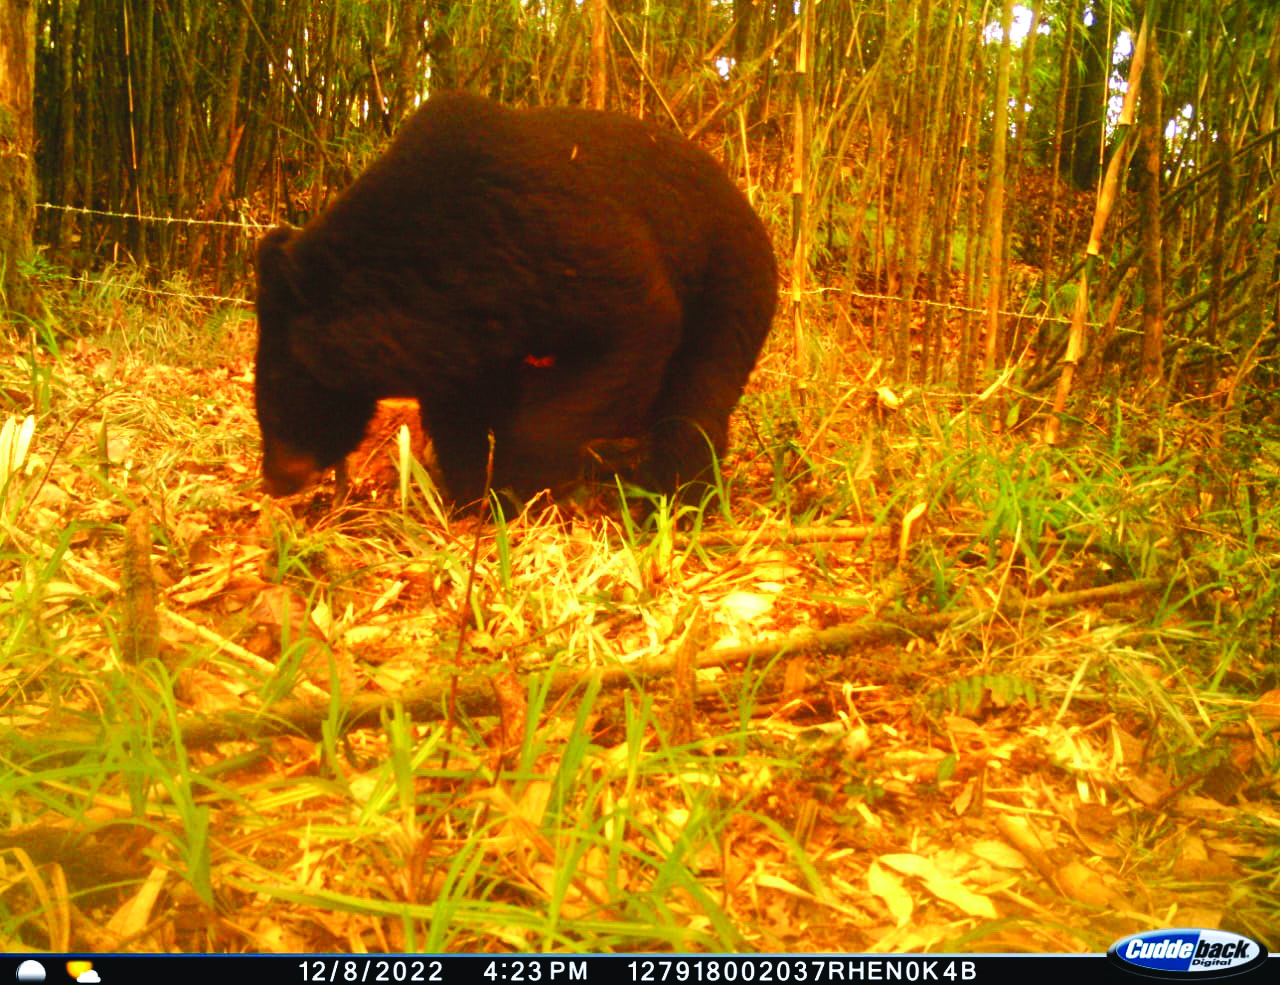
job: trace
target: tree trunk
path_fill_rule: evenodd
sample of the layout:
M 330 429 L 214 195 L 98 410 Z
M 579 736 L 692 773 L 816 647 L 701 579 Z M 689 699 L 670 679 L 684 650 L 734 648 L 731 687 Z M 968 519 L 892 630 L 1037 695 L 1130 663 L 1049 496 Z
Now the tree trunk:
M 932 226 L 926 272 L 930 297 L 937 300 L 949 297 L 953 276 L 951 245 L 955 238 L 958 216 L 962 170 L 957 164 L 966 126 L 942 126 L 939 121 L 962 118 L 968 61 L 964 53 L 966 39 L 963 0 L 953 0 L 941 10 L 943 39 L 937 47 L 940 52 L 928 127 L 925 160 L 939 162 L 933 169 L 928 193 L 939 206 L 927 224 Z M 925 306 L 921 356 L 921 380 L 927 383 L 941 378 L 948 331 L 944 331 L 943 309 L 931 304 Z
M 74 67 L 75 25 L 76 11 L 72 5 L 63 2 L 58 10 L 57 25 L 57 78 L 59 87 L 57 95 L 58 117 L 61 134 L 56 156 L 57 167 L 50 172 L 51 183 L 43 186 L 47 192 L 53 191 L 59 204 L 70 204 L 73 195 L 75 166 L 75 136 Z M 73 225 L 70 213 L 60 211 L 49 225 L 53 242 L 59 246 L 70 242 Z
M 1102 253 L 1102 238 L 1116 202 L 1120 181 L 1129 153 L 1137 94 L 1142 84 L 1142 77 L 1150 28 L 1150 17 L 1145 15 L 1134 48 L 1124 100 L 1113 143 L 1113 150 L 1099 192 L 1084 263 L 1081 268 L 1069 334 L 1067 351 L 1063 361 L 1051 413 L 1046 420 L 1044 432 L 1045 444 L 1057 444 L 1061 425 L 1061 419 L 1077 368 L 1085 353 L 1085 325 L 1090 307 L 1090 285 L 1096 276 Z
M 19 270 L 19 264 L 30 259 L 33 252 L 34 193 L 33 150 L 34 122 L 33 118 L 35 10 L 32 0 L 0 0 L 0 266 L 0 307 L 27 312 L 34 305 L 34 297 Z
M 607 0 L 592 0 L 590 19 L 591 30 L 590 43 L 589 101 L 591 108 L 604 109 L 606 105 L 608 56 L 607 45 Z
M 732 49 L 735 66 L 741 66 L 751 55 L 750 42 L 751 38 L 752 16 L 755 5 L 749 0 L 733 0 L 733 9 L 735 21 L 733 43 Z
M 452 4 L 447 0 L 432 0 L 428 6 L 427 21 L 428 25 L 426 46 L 431 68 L 432 91 L 441 91 L 459 87 L 459 79 L 452 35 L 446 28 Z
M 1063 44 L 1056 106 L 1053 150 L 1051 155 L 1052 173 L 1048 219 L 1044 233 L 1041 261 L 1043 271 L 1042 294 L 1047 297 L 1049 293 L 1049 286 L 1054 280 L 1054 269 L 1056 260 L 1055 235 L 1058 219 L 1059 195 L 1059 182 L 1062 161 L 1066 159 L 1065 153 L 1068 112 L 1072 112 L 1068 98 L 1073 62 L 1077 0 L 1070 0 L 1064 20 L 1068 29 Z
M 979 362 L 976 344 L 975 314 L 981 301 L 981 279 L 982 241 L 980 230 L 979 204 L 982 200 L 979 172 L 971 148 L 976 141 L 974 133 L 979 125 L 974 122 L 980 118 L 979 107 L 985 103 L 985 78 L 982 33 L 974 30 L 968 39 L 972 84 L 968 86 L 962 118 L 965 130 L 958 157 L 961 172 L 959 178 L 968 192 L 963 241 L 965 245 L 964 274 L 967 304 L 961 315 L 960 346 L 957 363 L 957 385 L 963 391 L 974 390 Z
M 1160 67 L 1157 40 L 1160 31 L 1152 29 L 1148 35 L 1147 64 L 1141 80 L 1141 121 L 1139 129 L 1140 145 L 1138 155 L 1139 200 L 1141 219 L 1140 233 L 1143 294 L 1142 318 L 1143 324 L 1142 375 L 1145 385 L 1159 385 L 1163 375 L 1164 321 L 1163 241 L 1160 191 L 1164 117 L 1162 105 Z M 1156 0 L 1147 0 L 1153 22 L 1158 19 L 1154 11 Z
M 1111 60 L 1108 44 L 1112 39 L 1108 27 L 1108 10 L 1096 1 L 1087 7 L 1092 11 L 1092 22 L 1081 34 L 1081 57 L 1083 69 L 1073 96 L 1073 108 L 1063 146 L 1065 157 L 1062 163 L 1063 171 L 1070 174 L 1076 187 L 1085 190 L 1094 188 L 1100 168 L 1104 115 L 1106 107 L 1107 73 Z
M 810 130 L 813 103 L 810 70 L 813 36 L 813 0 L 806 0 L 799 12 L 802 22 L 796 45 L 794 80 L 793 125 L 792 237 L 790 309 L 794 360 L 802 393 L 806 389 L 809 375 L 809 363 L 804 318 L 803 294 L 806 284 L 809 242 L 808 237 L 807 178 Z
M 397 53 L 394 88 L 391 97 L 390 114 L 386 131 L 389 136 L 413 107 L 422 84 L 418 71 L 418 62 L 423 43 L 423 15 L 417 3 L 402 3 L 398 14 L 397 29 L 399 45 Z
M 993 137 L 984 216 L 984 237 L 987 243 L 986 330 L 985 367 L 990 374 L 1004 358 L 1001 312 L 1005 282 L 1004 251 L 1004 212 L 1010 80 L 1011 34 L 1013 0 L 1004 0 L 1001 17 L 1002 40 L 999 53 L 993 119 Z

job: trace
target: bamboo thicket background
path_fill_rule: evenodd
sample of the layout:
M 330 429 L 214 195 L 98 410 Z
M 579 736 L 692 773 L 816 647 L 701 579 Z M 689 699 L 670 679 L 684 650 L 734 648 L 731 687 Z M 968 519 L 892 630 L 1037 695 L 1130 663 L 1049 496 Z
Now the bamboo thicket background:
M 29 274 L 45 310 L 5 314 L 9 347 L 0 364 L 0 638 L 7 704 L 0 740 L 1 945 L 48 951 L 545 951 L 1102 951 L 1122 935 L 1156 926 L 1204 926 L 1244 933 L 1280 952 L 1276 825 L 1280 602 L 1280 407 L 1276 400 L 1280 17 L 1275 0 L 758 0 L 418 0 L 19 0 L 11 10 L 38 12 L 38 255 Z M 262 494 L 253 380 L 252 247 L 264 224 L 307 221 L 360 171 L 422 97 L 445 86 L 482 91 L 508 104 L 601 104 L 681 130 L 721 158 L 769 225 L 783 277 L 778 319 L 735 421 L 721 489 L 699 503 L 579 500 L 452 516 L 422 463 L 411 408 L 385 408 L 341 479 L 278 502 Z
M 1037 0 L 1025 5 L 955 0 L 809 2 L 628 0 L 577 2 L 325 0 L 42 0 L 37 5 L 37 167 L 41 201 L 38 234 L 47 258 L 78 271 L 126 261 L 161 281 L 172 277 L 248 297 L 252 223 L 303 222 L 356 175 L 411 109 L 431 91 L 462 86 L 514 105 L 595 104 L 659 119 L 700 141 L 723 159 L 770 223 L 787 280 L 778 331 L 793 331 L 800 366 L 856 335 L 902 379 L 953 379 L 968 388 L 1012 361 L 1024 369 L 1028 388 L 1104 376 L 1208 395 L 1228 406 L 1264 398 L 1275 372 L 1277 299 L 1277 79 L 1280 74 L 1280 15 L 1271 0 Z M 227 221 L 225 226 L 147 221 L 137 215 Z

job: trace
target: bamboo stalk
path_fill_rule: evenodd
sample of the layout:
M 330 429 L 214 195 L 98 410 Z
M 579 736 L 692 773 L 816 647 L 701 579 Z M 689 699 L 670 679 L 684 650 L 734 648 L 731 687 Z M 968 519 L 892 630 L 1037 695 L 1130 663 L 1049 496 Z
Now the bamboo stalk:
M 1089 307 L 1090 279 L 1101 253 L 1102 238 L 1117 197 L 1120 176 L 1131 152 L 1134 109 L 1141 79 L 1150 27 L 1150 8 L 1147 9 L 1135 44 L 1128 81 L 1110 161 L 1099 193 L 1084 264 L 1081 270 L 1069 334 L 1068 345 L 1051 412 L 1046 421 L 1042 439 L 1048 444 L 1056 444 L 1060 433 L 1061 419 L 1077 368 L 1085 350 L 1085 329 Z

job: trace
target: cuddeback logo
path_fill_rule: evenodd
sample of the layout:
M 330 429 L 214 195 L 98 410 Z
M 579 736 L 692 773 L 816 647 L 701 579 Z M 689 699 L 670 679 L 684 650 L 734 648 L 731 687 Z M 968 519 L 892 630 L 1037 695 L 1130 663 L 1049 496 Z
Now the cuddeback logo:
M 1107 952 L 1111 961 L 1129 972 L 1145 976 L 1162 978 L 1207 979 L 1237 974 L 1258 967 L 1267 957 L 1266 949 L 1252 939 L 1225 931 L 1206 929 L 1177 928 L 1139 933 L 1119 940 Z

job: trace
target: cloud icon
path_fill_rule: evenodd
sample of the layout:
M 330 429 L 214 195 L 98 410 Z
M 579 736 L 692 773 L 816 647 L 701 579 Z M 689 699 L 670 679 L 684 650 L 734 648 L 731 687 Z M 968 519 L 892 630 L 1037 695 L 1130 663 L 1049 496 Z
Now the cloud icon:
M 98 985 L 101 981 L 100 975 L 94 969 L 90 969 L 77 976 L 76 981 L 82 985 Z
M 16 979 L 20 982 L 44 982 L 46 977 L 46 970 L 39 961 L 29 959 L 21 962 L 18 966 L 16 972 Z

